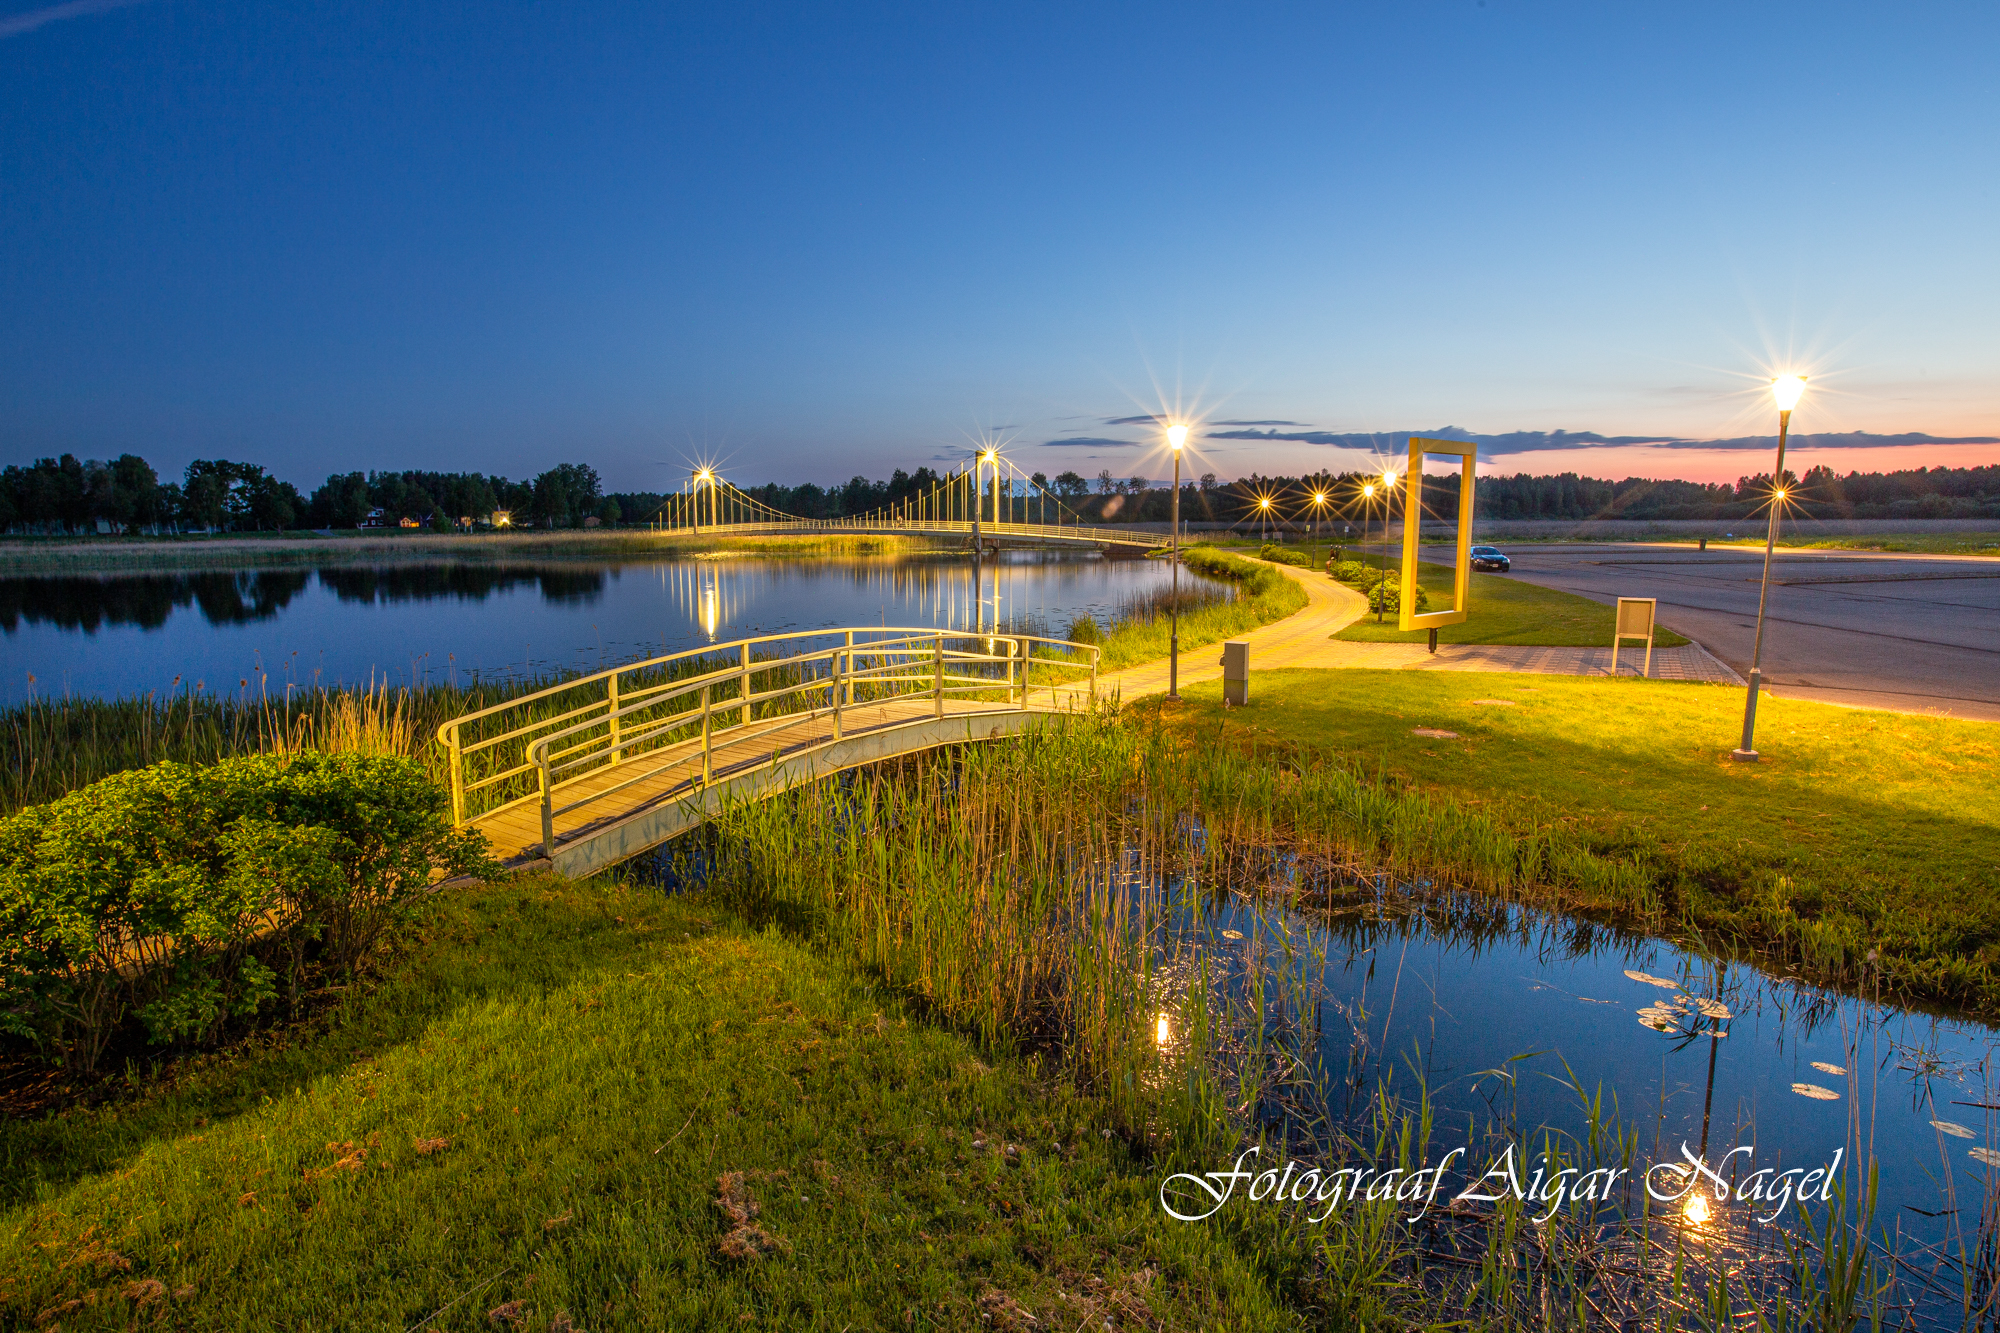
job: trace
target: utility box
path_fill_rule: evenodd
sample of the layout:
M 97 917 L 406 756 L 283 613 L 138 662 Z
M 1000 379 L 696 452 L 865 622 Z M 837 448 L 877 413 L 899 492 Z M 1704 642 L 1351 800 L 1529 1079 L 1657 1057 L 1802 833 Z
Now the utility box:
M 1241 639 L 1224 642 L 1221 663 L 1223 670 L 1223 696 L 1226 705 L 1242 706 L 1248 703 L 1249 643 Z

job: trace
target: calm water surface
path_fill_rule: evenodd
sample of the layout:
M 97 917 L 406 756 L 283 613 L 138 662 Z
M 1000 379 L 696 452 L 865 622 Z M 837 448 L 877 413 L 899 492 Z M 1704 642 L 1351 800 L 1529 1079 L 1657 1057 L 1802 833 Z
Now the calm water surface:
M 1412 1105 L 1421 1086 L 1436 1112 L 1430 1159 L 1463 1144 L 1458 1189 L 1496 1162 L 1508 1142 L 1521 1146 L 1524 1178 L 1551 1130 L 1573 1146 L 1589 1133 L 1584 1097 L 1602 1094 L 1602 1112 L 1634 1145 L 1633 1174 L 1695 1154 L 1741 1189 L 1756 1170 L 1839 1166 L 1849 1200 L 1860 1199 L 1869 1161 L 1880 1167 L 1873 1233 L 1902 1256 L 1899 1299 L 1918 1327 L 1958 1327 L 1965 1286 L 1988 1298 L 2000 1221 L 2000 1033 L 1983 1024 L 1836 993 L 1589 921 L 1511 907 L 1477 895 L 1399 894 L 1364 881 L 1327 911 L 1287 911 L 1231 896 L 1198 924 L 1184 917 L 1165 947 L 1177 983 L 1164 1002 L 1181 1003 L 1204 958 L 1216 1004 L 1239 1016 L 1261 1013 L 1266 1041 L 1306 1053 L 1308 1095 L 1266 1094 L 1258 1112 L 1275 1130 L 1363 1124 L 1385 1079 Z M 1798 1216 L 1732 1197 L 1690 1234 L 1724 1249 L 1776 1251 Z M 1652 1212 L 1681 1219 L 1679 1207 L 1653 1203 Z
M 1109 621 L 1124 604 L 1165 587 L 1171 571 L 1160 561 L 1017 552 L 986 560 L 977 583 L 969 557 L 944 555 L 843 559 L 684 559 L 667 561 L 507 563 L 452 561 L 356 566 L 0 578 L 0 701 L 63 694 L 111 696 L 161 691 L 198 682 L 213 692 L 386 679 L 396 684 L 584 669 L 741 637 L 849 625 L 952 627 L 1030 622 L 1061 633 L 1078 613 Z

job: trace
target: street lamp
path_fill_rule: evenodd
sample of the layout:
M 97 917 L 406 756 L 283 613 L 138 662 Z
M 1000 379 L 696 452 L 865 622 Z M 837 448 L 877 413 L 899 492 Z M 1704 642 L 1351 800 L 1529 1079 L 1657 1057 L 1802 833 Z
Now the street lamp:
M 1270 534 L 1269 529 L 1270 511 L 1272 507 L 1272 499 L 1268 496 L 1259 496 L 1258 501 L 1260 520 L 1262 525 L 1261 539 L 1268 544 Z
M 1387 526 L 1393 501 L 1393 493 L 1397 480 L 1397 474 L 1393 468 L 1385 468 L 1382 475 L 1384 502 L 1383 563 L 1386 569 Z
M 1177 686 L 1178 651 L 1178 572 L 1181 560 L 1181 542 L 1179 512 L 1180 473 L 1182 454 L 1189 428 L 1183 424 L 1169 425 L 1166 433 L 1174 461 L 1173 491 L 1171 504 L 1172 554 L 1172 581 L 1170 611 L 1170 673 L 1168 701 L 1179 702 Z
M 1372 500 L 1375 490 L 1374 484 L 1370 483 L 1362 485 L 1362 496 L 1364 504 L 1364 513 L 1363 542 L 1362 542 L 1364 561 L 1366 557 L 1366 548 L 1369 538 L 1369 530 L 1372 520 Z
M 702 468 L 694 472 L 694 493 L 693 497 L 694 511 L 694 530 L 698 535 L 700 530 L 700 509 L 702 489 L 705 485 L 710 487 L 711 503 L 711 521 L 713 525 L 713 491 L 712 486 L 713 474 L 710 469 Z
M 1328 500 L 1327 495 L 1322 491 L 1314 491 L 1309 498 L 1313 511 L 1312 561 L 1317 567 L 1317 545 L 1318 527 L 1321 514 Z
M 1741 744 L 1731 754 L 1732 760 L 1755 763 L 1760 757 L 1753 744 L 1758 693 L 1761 682 L 1761 651 L 1770 567 L 1781 507 L 1787 494 L 1783 481 L 1783 465 L 1791 413 L 1805 390 L 1806 377 L 1786 374 L 1771 380 L 1772 395 L 1780 414 L 1780 431 L 1773 474 L 1766 548 L 1762 574 L 1751 669 L 1749 674 Z

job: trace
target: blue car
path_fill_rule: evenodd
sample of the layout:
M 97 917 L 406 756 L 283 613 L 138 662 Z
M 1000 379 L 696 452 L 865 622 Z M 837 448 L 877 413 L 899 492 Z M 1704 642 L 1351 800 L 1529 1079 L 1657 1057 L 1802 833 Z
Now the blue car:
M 1511 568 L 1510 558 L 1494 546 L 1471 546 L 1469 553 L 1469 562 L 1472 569 L 1488 571 L 1508 572 Z

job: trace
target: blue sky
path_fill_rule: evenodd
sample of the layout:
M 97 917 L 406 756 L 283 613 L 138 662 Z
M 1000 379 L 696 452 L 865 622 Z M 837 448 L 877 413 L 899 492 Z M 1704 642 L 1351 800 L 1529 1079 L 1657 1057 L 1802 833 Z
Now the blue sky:
M 1801 432 L 2000 436 L 1999 102 L 1993 95 L 2000 10 L 1991 5 L 1533 5 L 1497 0 L 1360 6 L 360 4 L 288 6 L 196 0 L 0 3 L 0 461 L 138 451 L 171 472 L 196 455 L 250 458 L 309 488 L 333 468 L 414 466 L 528 473 L 565 458 L 593 462 L 615 488 L 666 487 L 699 455 L 744 481 L 830 479 L 949 459 L 991 434 L 1027 469 L 1159 473 L 1152 430 L 1111 420 L 1175 410 L 1285 433 L 1596 432 L 1608 437 L 1749 440 L 1772 429 L 1758 377 L 1778 368 L 1812 372 Z M 1495 467 L 1734 477 L 1757 466 L 1752 447 L 1658 450 L 1629 443 L 1494 454 Z M 1203 466 L 1227 475 L 1352 465 L 1369 451 L 1301 440 L 1202 439 Z M 1998 461 L 2000 444 L 1850 447 L 1835 466 Z

